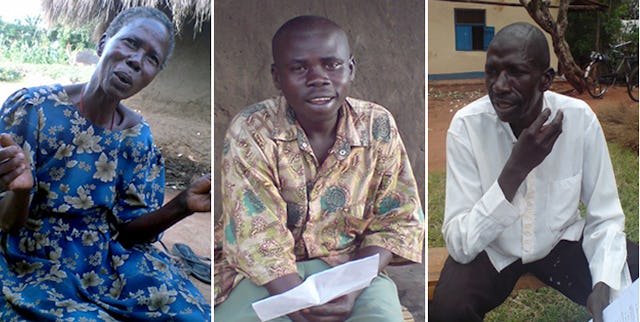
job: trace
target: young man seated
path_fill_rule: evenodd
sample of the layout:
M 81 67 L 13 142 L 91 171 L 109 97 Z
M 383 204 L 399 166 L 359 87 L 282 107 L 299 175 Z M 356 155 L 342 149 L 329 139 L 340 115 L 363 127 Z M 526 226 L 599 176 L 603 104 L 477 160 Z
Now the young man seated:
M 223 222 L 216 228 L 216 238 L 223 239 L 215 261 L 215 317 L 221 321 L 257 321 L 251 302 L 295 288 L 308 276 L 339 264 L 376 254 L 380 254 L 379 273 L 389 264 L 421 262 L 423 253 L 424 219 L 417 188 L 406 152 L 391 114 L 379 105 L 347 97 L 349 88 L 355 74 L 355 63 L 351 53 L 346 33 L 331 20 L 314 16 L 301 16 L 286 22 L 276 33 L 272 41 L 273 64 L 271 70 L 275 86 L 282 92 L 282 96 L 252 105 L 234 118 L 225 137 L 222 167 Z M 379 274 L 366 289 L 341 296 L 328 303 L 292 313 L 281 320 L 309 321 L 400 321 L 402 317 L 395 283 L 384 274 Z

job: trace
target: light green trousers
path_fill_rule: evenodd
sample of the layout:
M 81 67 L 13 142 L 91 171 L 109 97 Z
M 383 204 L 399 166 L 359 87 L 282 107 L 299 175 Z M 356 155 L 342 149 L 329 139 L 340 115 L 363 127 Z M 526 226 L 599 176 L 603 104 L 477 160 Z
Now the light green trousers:
M 345 321 L 352 322 L 397 322 L 403 320 L 400 304 L 395 284 L 389 277 L 379 274 L 358 298 L 355 303 L 351 316 Z M 214 322 L 255 322 L 260 321 L 250 304 L 269 296 L 268 291 L 263 287 L 257 285 L 245 278 L 234 288 L 229 296 L 225 301 L 214 308 Z M 310 275 L 331 268 L 321 260 L 311 260 L 297 263 L 298 274 L 304 279 Z M 269 321 L 272 322 L 290 322 L 290 319 L 285 316 Z

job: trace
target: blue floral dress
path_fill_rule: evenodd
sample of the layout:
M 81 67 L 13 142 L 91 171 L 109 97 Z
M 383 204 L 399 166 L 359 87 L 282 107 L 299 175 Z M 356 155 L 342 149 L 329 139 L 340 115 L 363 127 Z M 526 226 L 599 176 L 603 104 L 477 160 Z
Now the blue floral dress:
M 117 240 L 117 226 L 160 207 L 164 197 L 164 174 L 162 156 L 153 144 L 149 126 L 143 122 L 129 129 L 118 131 L 95 127 L 77 111 L 60 84 L 20 90 L 7 99 L 0 113 L 0 132 L 11 133 L 30 159 L 35 181 L 29 218 L 25 227 L 13 234 L 0 232 L 0 321 L 126 321 L 149 320 L 180 321 L 210 321 L 210 305 L 169 257 L 148 243 L 125 249 Z

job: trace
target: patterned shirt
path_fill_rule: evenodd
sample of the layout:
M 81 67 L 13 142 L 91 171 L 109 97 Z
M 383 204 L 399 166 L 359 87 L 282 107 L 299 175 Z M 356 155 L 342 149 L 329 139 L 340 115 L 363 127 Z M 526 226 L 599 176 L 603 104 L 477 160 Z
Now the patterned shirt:
M 392 116 L 387 110 L 376 104 L 349 98 L 340 110 L 335 142 L 324 162 L 319 165 L 306 135 L 284 97 L 264 101 L 249 107 L 234 118 L 226 135 L 223 151 L 222 176 L 223 222 L 218 225 L 216 230 L 223 251 L 217 253 L 215 269 L 216 274 L 214 290 L 217 304 L 223 301 L 225 296 L 242 277 L 248 277 L 259 286 L 287 274 L 296 273 L 296 261 L 319 258 L 331 265 L 337 265 L 351 260 L 357 249 L 369 246 L 379 246 L 393 253 L 392 263 L 421 262 L 423 253 L 424 219 L 416 184 L 405 149 Z

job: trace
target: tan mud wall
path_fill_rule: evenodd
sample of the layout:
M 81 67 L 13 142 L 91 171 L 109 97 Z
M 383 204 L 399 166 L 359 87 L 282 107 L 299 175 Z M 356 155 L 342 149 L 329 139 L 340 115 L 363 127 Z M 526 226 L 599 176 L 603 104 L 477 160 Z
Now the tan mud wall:
M 365 0 L 340 1 L 336 0 L 319 1 L 251 0 L 215 0 L 214 8 L 214 162 L 219 162 L 224 135 L 231 118 L 244 107 L 277 94 L 270 77 L 271 51 L 271 38 L 279 26 L 289 19 L 299 15 L 309 14 L 325 16 L 342 26 L 349 36 L 353 54 L 357 63 L 356 75 L 351 91 L 351 96 L 375 102 L 384 106 L 394 115 L 409 155 L 421 194 L 424 199 L 425 175 L 425 121 L 424 9 L 424 1 L 408 0 L 401 1 Z M 215 204 L 214 212 L 217 218 L 221 212 L 219 183 L 219 175 L 214 182 Z M 219 167 L 215 164 L 214 173 L 219 174 Z
M 154 109 L 158 110 L 167 111 L 171 114 L 181 116 L 186 118 L 210 121 L 211 105 L 211 25 L 208 23 L 203 26 L 203 29 L 194 36 L 193 26 L 185 26 L 180 35 L 176 36 L 176 43 L 174 51 L 165 68 L 148 87 L 132 98 L 132 100 L 139 100 L 155 104 Z
M 155 144 L 166 147 L 166 151 L 162 151 L 165 158 L 188 158 L 190 162 L 195 162 L 209 165 L 212 159 L 211 152 L 211 23 L 206 23 L 194 38 L 193 26 L 185 26 L 180 35 L 176 37 L 175 49 L 164 70 L 160 72 L 148 87 L 125 102 L 128 107 L 139 110 L 151 126 Z M 196 171 L 191 175 L 198 176 L 202 174 Z M 190 173 L 188 169 L 183 170 Z

